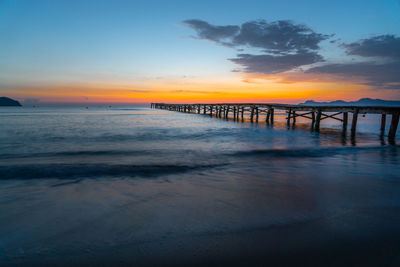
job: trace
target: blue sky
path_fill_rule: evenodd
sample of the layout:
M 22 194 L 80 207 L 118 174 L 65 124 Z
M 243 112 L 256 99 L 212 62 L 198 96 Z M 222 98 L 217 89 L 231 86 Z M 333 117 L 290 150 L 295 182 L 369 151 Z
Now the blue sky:
M 236 64 L 228 60 L 236 55 L 237 51 L 206 40 L 196 40 L 194 31 L 181 23 L 188 19 L 199 19 L 214 25 L 240 25 L 245 22 L 260 19 L 268 21 L 289 20 L 306 25 L 317 33 L 336 34 L 333 38 L 345 43 L 350 43 L 373 36 L 387 34 L 400 35 L 400 1 L 214 1 L 52 1 L 44 1 L 0 0 L 0 85 L 0 90 L 25 84 L 71 83 L 85 81 L 121 81 L 134 83 L 138 81 L 156 79 L 160 77 L 200 77 L 204 78 L 231 77 L 237 75 L 231 71 L 236 68 Z M 340 60 L 346 57 L 339 47 L 324 40 L 325 45 L 321 45 L 321 52 L 326 58 Z

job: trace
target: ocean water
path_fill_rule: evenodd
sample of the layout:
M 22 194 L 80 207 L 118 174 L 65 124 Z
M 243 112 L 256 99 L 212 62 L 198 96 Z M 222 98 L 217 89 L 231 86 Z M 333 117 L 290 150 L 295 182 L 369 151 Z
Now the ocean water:
M 274 126 L 267 126 L 262 116 L 259 123 L 239 122 L 194 114 L 187 114 L 139 107 L 39 108 L 10 108 L 0 108 L 0 265 L 69 265 L 74 264 L 135 265 L 224 265 L 246 264 L 259 265 L 279 263 L 293 265 L 316 263 L 323 265 L 363 264 L 396 266 L 400 261 L 400 151 L 397 144 L 389 144 L 379 136 L 379 116 L 360 117 L 355 140 L 342 135 L 340 122 L 323 120 L 320 133 L 311 132 L 309 122 L 298 119 L 295 127 L 287 127 L 282 115 L 277 114 Z

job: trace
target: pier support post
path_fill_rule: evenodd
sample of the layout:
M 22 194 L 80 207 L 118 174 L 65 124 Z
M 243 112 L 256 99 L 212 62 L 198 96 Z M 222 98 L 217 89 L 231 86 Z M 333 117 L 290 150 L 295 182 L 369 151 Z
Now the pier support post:
M 256 114 L 256 121 L 258 124 L 259 115 L 259 111 L 258 107 L 255 108 Z
M 230 106 L 228 106 L 230 105 L 226 106 L 225 117 L 226 120 L 228 117 Z
M 383 113 L 381 116 L 381 123 L 380 132 L 380 136 L 383 137 L 385 133 L 386 119 L 386 113 Z
M 320 108 L 319 110 L 318 108 L 317 113 L 315 125 L 315 129 L 318 133 L 320 130 L 320 124 L 322 112 Z
M 343 134 L 346 134 L 348 122 L 348 112 L 343 112 L 343 123 L 342 130 Z
M 296 120 L 296 111 L 293 110 L 292 113 L 292 125 L 295 126 Z
M 266 119 L 266 123 L 269 124 L 270 116 L 271 109 L 269 107 L 267 112 Z
M 288 113 L 287 118 L 287 125 L 289 126 L 290 125 L 291 113 L 292 112 L 291 109 L 289 109 L 287 115 Z
M 212 116 L 213 112 L 213 105 L 210 105 L 210 116 Z
M 314 129 L 315 121 L 315 112 L 313 111 L 312 110 L 311 115 L 312 119 L 311 117 L 312 121 L 311 128 Z
M 254 111 L 254 107 L 251 107 L 251 111 L 250 118 L 251 122 L 253 122 Z
M 394 113 L 392 114 L 391 125 L 389 131 L 388 138 L 390 142 L 393 142 L 395 139 L 397 129 L 399 122 L 400 113 Z
M 236 106 L 234 106 L 233 109 L 233 119 L 236 120 Z
M 354 111 L 352 121 L 351 133 L 351 137 L 353 138 L 355 137 L 357 124 L 359 110 L 357 107 Z
M 274 122 L 274 108 L 271 108 L 270 111 L 270 120 L 271 126 Z
M 241 109 L 241 119 L 243 122 L 244 118 L 244 106 L 242 106 Z

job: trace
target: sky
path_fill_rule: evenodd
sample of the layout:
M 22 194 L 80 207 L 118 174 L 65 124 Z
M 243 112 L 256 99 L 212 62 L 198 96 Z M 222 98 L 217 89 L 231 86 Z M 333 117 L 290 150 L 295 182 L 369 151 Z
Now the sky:
M 323 101 L 340 99 L 351 100 L 367 97 L 394 100 L 400 100 L 400 0 L 354 1 L 232 1 L 158 1 L 148 0 L 144 1 L 60 0 L 56 1 L 30 0 L 0 0 L 0 95 L 14 98 L 27 104 L 48 103 L 133 103 L 166 102 L 184 103 L 217 102 L 299 103 L 309 99 Z

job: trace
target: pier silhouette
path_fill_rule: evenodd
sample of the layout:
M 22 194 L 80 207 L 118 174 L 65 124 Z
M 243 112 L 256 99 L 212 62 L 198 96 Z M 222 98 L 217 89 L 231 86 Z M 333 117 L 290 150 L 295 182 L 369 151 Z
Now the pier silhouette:
M 259 116 L 265 114 L 265 122 L 268 124 L 274 124 L 274 114 L 276 110 L 285 111 L 287 115 L 286 120 L 288 125 L 295 125 L 297 116 L 311 120 L 311 128 L 319 133 L 321 121 L 330 118 L 338 121 L 342 123 L 342 131 L 346 134 L 349 118 L 349 113 L 352 113 L 351 130 L 351 137 L 354 138 L 356 134 L 357 124 L 359 115 L 372 114 L 381 114 L 381 119 L 380 134 L 383 139 L 385 131 L 387 115 L 391 115 L 391 122 L 388 137 L 389 142 L 393 143 L 395 139 L 400 117 L 400 107 L 370 106 L 340 106 L 332 105 L 326 106 L 292 105 L 286 104 L 242 103 L 230 103 L 208 104 L 203 103 L 189 104 L 155 103 L 151 103 L 151 108 L 161 109 L 180 112 L 200 114 L 208 115 L 228 119 L 231 115 L 234 120 L 244 120 L 246 116 L 252 122 L 259 122 Z

